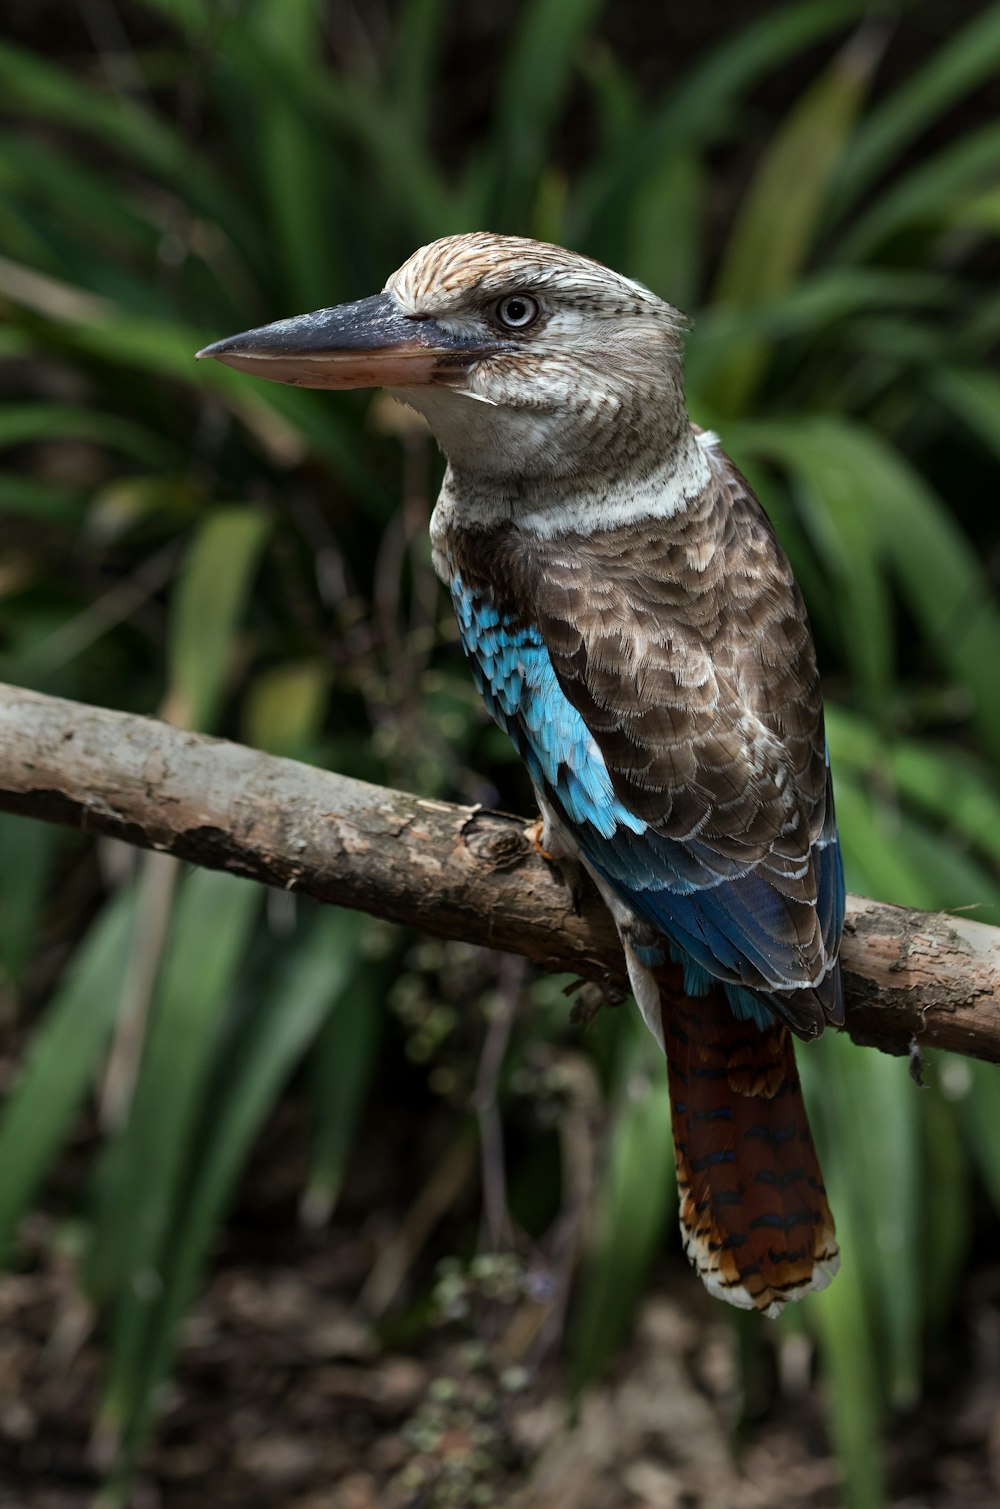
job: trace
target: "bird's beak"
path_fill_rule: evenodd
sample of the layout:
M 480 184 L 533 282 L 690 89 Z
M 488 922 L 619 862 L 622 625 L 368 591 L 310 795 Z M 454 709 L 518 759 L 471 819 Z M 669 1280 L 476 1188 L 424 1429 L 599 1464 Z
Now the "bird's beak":
M 232 368 L 273 381 L 312 388 L 345 389 L 368 387 L 407 388 L 436 380 L 455 381 L 465 361 L 483 352 L 485 344 L 457 334 L 432 320 L 407 316 L 391 293 L 383 293 L 359 301 L 287 319 L 212 343 L 197 353 L 198 358 L 213 358 Z

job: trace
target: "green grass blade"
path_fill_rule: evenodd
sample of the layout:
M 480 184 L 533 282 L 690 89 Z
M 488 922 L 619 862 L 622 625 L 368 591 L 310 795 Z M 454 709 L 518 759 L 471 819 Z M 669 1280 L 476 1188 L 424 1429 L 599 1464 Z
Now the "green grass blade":
M 596 38 L 581 58 L 581 70 L 591 91 L 600 145 L 599 159 L 615 158 L 618 151 L 625 147 L 637 133 L 644 113 L 640 94 L 628 71 L 611 50 Z
M 931 386 L 934 393 L 959 421 L 979 437 L 982 443 L 1000 455 L 1000 376 L 983 368 L 972 369 L 946 368 L 931 375 Z
M 878 519 L 882 535 L 883 550 L 913 616 L 920 625 L 931 653 L 972 694 L 974 719 L 985 742 L 995 755 L 1000 753 L 1000 687 L 995 670 L 1000 663 L 1000 612 L 989 580 L 976 551 L 942 503 L 905 462 L 872 436 L 865 449 L 872 469 L 873 487 L 880 499 Z
M 882 740 L 876 725 L 828 702 L 826 724 L 832 764 L 840 772 L 851 770 L 859 778 L 871 776 L 891 801 L 899 799 L 934 820 L 939 830 L 949 830 L 1000 867 L 1000 788 L 988 767 L 963 750 L 911 739 Z
M 865 1304 L 860 1268 L 849 1260 L 860 1244 L 846 1219 L 838 1213 L 839 1237 L 844 1258 L 841 1271 L 828 1289 L 810 1302 L 826 1380 L 826 1418 L 843 1477 L 842 1509 L 882 1509 L 886 1503 L 881 1446 L 881 1399 L 873 1356 L 871 1325 Z
M 898 847 L 911 873 L 921 879 L 921 899 L 928 908 L 961 912 L 988 925 L 1000 926 L 1000 887 L 995 866 L 979 863 L 963 845 L 958 845 L 938 827 L 926 824 L 905 810 L 897 814 Z
M 105 1413 L 112 1428 L 121 1428 L 134 1408 L 147 1326 L 162 1287 L 165 1252 L 181 1198 L 186 1168 L 220 1040 L 229 995 L 248 946 L 263 894 L 260 888 L 223 873 L 196 870 L 185 879 L 177 902 L 127 1126 L 107 1150 L 101 1175 L 95 1241 L 88 1266 L 88 1288 L 98 1296 L 116 1296 Z
M 905 1062 L 859 1048 L 837 1034 L 830 1034 L 797 1055 L 841 1250 L 841 1269 L 828 1290 L 803 1302 L 802 1316 L 816 1332 L 828 1385 L 827 1418 L 844 1475 L 844 1503 L 852 1509 L 874 1509 L 885 1502 L 881 1458 L 881 1429 L 887 1398 L 910 1399 L 918 1377 L 920 1337 L 919 1251 L 922 1189 L 914 1124 L 920 1094 L 909 1079 Z
M 497 169 L 494 175 L 495 192 L 491 228 L 501 231 L 523 230 L 547 156 L 549 137 L 572 81 L 580 48 L 594 24 L 605 0 L 531 0 L 522 8 L 513 42 L 498 88 L 493 156 Z
M 307 448 L 332 464 L 367 503 L 380 496 L 358 456 L 356 425 L 330 405 L 325 396 L 266 382 L 247 384 L 246 379 L 212 362 L 194 363 L 195 351 L 219 334 L 219 329 L 198 331 L 184 324 L 134 318 L 102 303 L 83 318 L 63 321 L 45 300 L 25 300 L 55 321 L 46 331 L 45 345 L 64 354 L 89 358 L 117 369 L 202 387 L 224 400 L 262 449 L 285 465 L 302 460 Z
M 843 240 L 836 253 L 840 261 L 860 261 L 870 256 L 891 237 L 910 227 L 947 225 L 955 206 L 965 201 L 970 191 L 993 182 L 1000 167 L 1000 125 L 992 124 L 961 135 L 954 143 L 886 189 Z
M 994 237 L 1000 234 L 1000 189 L 988 187 L 982 191 L 974 192 L 967 198 L 954 206 L 951 215 L 951 223 L 958 228 L 984 232 Z
M 235 638 L 270 526 L 267 516 L 258 510 L 234 507 L 218 510 L 202 524 L 183 565 L 173 597 L 168 654 L 171 719 L 186 726 L 205 730 L 215 721 L 231 664 Z
M 32 956 L 37 941 L 37 930 L 60 835 L 54 826 L 14 814 L 0 813 L 0 975 L 16 982 Z
M 967 1150 L 993 1200 L 995 1206 L 1000 1207 L 1000 1120 L 996 1113 L 1000 1088 L 1000 1066 L 950 1055 L 941 1055 L 941 1081 L 946 1094 L 955 1102 Z
M 991 748 L 1000 752 L 1000 693 L 994 667 L 1000 664 L 1000 613 L 981 561 L 943 504 L 904 459 L 873 432 L 849 421 L 818 416 L 748 425 L 738 432 L 740 442 L 772 454 L 804 478 L 824 500 L 830 531 L 845 529 L 852 515 L 858 532 L 855 548 L 866 550 L 852 561 L 859 582 L 845 582 L 842 589 L 858 595 L 861 616 L 885 612 L 877 597 L 883 590 L 875 562 L 881 558 L 890 568 L 932 654 L 973 696 L 975 721 Z M 877 687 L 885 668 L 869 666 L 863 645 L 855 638 L 855 659 L 871 687 Z M 857 624 L 844 623 L 845 634 L 860 633 L 865 622 L 889 639 L 878 618 L 862 616 Z
M 696 62 L 674 95 L 669 99 L 651 124 L 651 146 L 659 150 L 680 136 L 705 138 L 731 123 L 733 110 L 739 98 L 765 75 L 834 34 L 844 33 L 871 8 L 861 0 L 807 0 L 803 3 L 789 4 L 761 17 L 736 36 L 712 47 L 703 62 Z
M 68 972 L 49 1003 L 30 1046 L 22 1071 L 0 1117 L 0 1257 L 7 1262 L 18 1222 L 58 1154 L 91 1087 L 114 1023 L 123 980 L 134 907 L 132 894 L 124 894 L 105 905 L 80 947 Z
M 573 1386 L 579 1390 L 597 1377 L 627 1333 L 649 1267 L 677 1201 L 670 1128 L 670 1109 L 663 1058 L 637 1014 L 632 1012 L 619 1049 L 614 1102 L 615 1119 L 606 1151 L 606 1163 L 598 1196 L 597 1227 L 593 1248 L 587 1261 L 571 1327 Z
M 680 309 L 689 308 L 696 301 L 701 257 L 701 209 L 705 190 L 704 173 L 699 159 L 694 152 L 679 152 L 665 157 L 638 187 L 633 199 L 629 228 L 628 272 Z
M 112 247 L 119 253 L 155 255 L 159 231 L 153 221 L 114 187 L 109 175 L 86 168 L 64 151 L 7 131 L 3 138 L 3 151 L 0 155 L 0 194 L 10 195 L 14 202 L 30 205 L 49 217 L 53 205 L 58 205 L 60 223 L 71 222 L 80 232 L 101 246 Z
M 870 785 L 849 769 L 842 768 L 831 756 L 837 815 L 848 889 L 864 895 L 906 906 L 917 907 L 925 905 L 925 890 L 921 878 L 912 872 L 908 860 L 900 850 L 896 817 L 877 801 Z
M 715 303 L 740 307 L 773 297 L 793 285 L 811 251 L 832 176 L 867 94 L 877 53 L 867 33 L 858 34 L 783 121 L 759 164 L 726 246 L 713 297 Z M 766 364 L 767 348 L 762 342 L 747 343 L 731 360 L 713 388 L 713 401 L 721 413 L 732 413 L 744 408 Z
M 816 353 L 837 339 L 829 330 L 853 315 L 900 310 L 923 314 L 932 311 L 947 314 L 959 301 L 959 292 L 953 280 L 922 271 L 888 270 L 860 267 L 830 267 L 807 272 L 798 284 L 750 306 L 717 305 L 700 314 L 685 347 L 685 382 L 694 402 L 711 407 L 714 384 L 723 380 L 727 366 L 747 345 L 766 345 L 804 336 Z
M 339 1200 L 358 1124 L 377 1062 L 377 1054 L 382 1035 L 386 982 L 381 971 L 371 964 L 356 971 L 349 992 L 342 991 L 320 1034 L 310 1064 L 315 1123 L 315 1150 L 308 1185 L 303 1197 L 302 1212 L 307 1225 L 325 1225 Z
M 407 121 L 410 129 L 421 142 L 426 142 L 431 112 L 438 86 L 435 76 L 450 0 L 405 0 L 399 9 L 395 39 L 392 96 L 401 119 Z
M 871 113 L 851 145 L 838 176 L 833 208 L 836 213 L 858 198 L 891 163 L 966 94 L 993 76 L 1000 67 L 1000 6 L 992 5 L 932 53 L 929 62 L 915 72 Z
M 704 59 L 695 62 L 678 88 L 650 112 L 640 113 L 635 130 L 586 177 L 578 195 L 576 243 L 613 265 L 619 244 L 619 228 L 630 207 L 637 184 L 658 171 L 662 160 L 682 150 L 708 145 L 730 129 L 739 100 L 759 79 L 827 36 L 846 31 L 868 8 L 863 0 L 805 0 L 764 16 L 738 35 L 711 48 Z
M 214 171 L 206 154 L 191 150 L 180 134 L 131 96 L 107 93 L 63 68 L 26 49 L 0 41 L 0 92 L 6 107 L 76 131 L 134 161 L 175 186 L 214 223 L 225 225 L 237 244 L 266 260 L 266 248 L 260 243 L 258 231 L 237 194 L 232 191 L 223 175 Z
M 0 412 L 0 449 L 23 444 L 85 439 L 103 444 L 154 467 L 176 465 L 182 454 L 170 441 L 151 430 L 116 415 L 66 404 L 46 403 L 9 403 Z
M 843 1037 L 830 1035 L 824 1056 L 826 1114 L 838 1131 L 834 1147 L 824 1149 L 824 1172 L 837 1192 L 835 1211 L 849 1210 L 849 1228 L 855 1240 L 854 1251 L 845 1251 L 844 1264 L 856 1263 L 863 1272 L 878 1325 L 870 1345 L 876 1349 L 889 1400 L 899 1407 L 913 1404 L 919 1389 L 921 1332 L 920 1251 L 924 1189 L 920 1163 L 921 1094 L 909 1075 L 906 1060 L 858 1048 Z M 867 1177 L 858 1181 L 856 1171 L 863 1165 Z
M 920 1097 L 923 1209 L 920 1270 L 927 1324 L 940 1336 L 951 1321 L 954 1299 L 972 1235 L 972 1163 L 963 1144 L 956 1109 L 941 1090 L 942 1066 L 935 1054 L 926 1088 Z
M 308 762 L 313 756 L 330 688 L 330 667 L 320 660 L 295 660 L 268 668 L 255 675 L 249 688 L 244 714 L 245 740 L 252 746 L 271 753 Z
M 0 471 L 0 525 L 4 514 L 15 514 L 38 520 L 65 523 L 77 523 L 86 511 L 88 498 L 72 487 L 36 478 Z
M 332 1010 L 349 1017 L 356 1009 L 353 987 L 364 920 L 350 913 L 325 910 L 319 914 L 257 1006 L 231 1051 L 211 1102 L 202 1107 L 202 1136 L 190 1183 L 178 1205 L 165 1256 L 161 1289 L 151 1310 L 142 1349 L 124 1405 L 124 1433 L 127 1454 L 132 1457 L 147 1431 L 155 1389 L 168 1371 L 178 1325 L 193 1296 L 212 1241 L 253 1143 L 286 1081 Z
M 311 92 L 322 85 L 325 66 L 322 62 L 321 16 L 314 0 L 284 0 L 280 6 L 258 6 L 249 13 L 245 39 L 253 42 L 255 59 L 266 59 L 266 67 L 255 69 L 267 107 L 258 113 L 253 152 L 260 184 L 267 199 L 275 267 L 284 273 L 284 293 L 289 310 L 319 308 L 336 302 L 335 291 L 345 283 L 333 231 L 338 207 L 332 191 L 340 176 L 336 143 L 328 140 L 324 154 L 315 150 L 315 138 L 323 126 L 309 100 Z

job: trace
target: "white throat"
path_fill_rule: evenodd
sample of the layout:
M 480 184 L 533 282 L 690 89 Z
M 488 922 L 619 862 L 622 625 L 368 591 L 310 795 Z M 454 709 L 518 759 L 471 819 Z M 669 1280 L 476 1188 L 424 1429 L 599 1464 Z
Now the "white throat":
M 504 487 L 491 478 L 488 482 L 449 465 L 430 526 L 436 557 L 444 550 L 448 531 L 458 528 L 491 529 L 513 521 L 519 528 L 542 538 L 619 527 L 650 517 L 667 518 L 677 514 L 702 495 L 719 463 L 716 436 L 687 428 L 667 457 L 647 472 L 639 475 L 578 477 L 561 485 L 553 479 L 542 479 L 536 484 Z
M 702 443 L 694 431 L 688 430 L 675 448 L 660 465 L 646 475 L 634 478 L 595 479 L 593 490 L 575 490 L 559 500 L 530 507 L 518 514 L 519 525 L 544 538 L 550 538 L 563 533 L 620 527 L 649 517 L 668 518 L 680 512 L 703 493 L 710 480 L 712 467 L 711 450 Z

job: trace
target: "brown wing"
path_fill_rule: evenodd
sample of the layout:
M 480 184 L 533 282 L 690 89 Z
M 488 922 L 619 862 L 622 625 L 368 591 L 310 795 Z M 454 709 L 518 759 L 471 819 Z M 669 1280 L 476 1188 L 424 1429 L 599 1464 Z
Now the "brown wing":
M 716 469 L 712 486 L 674 517 L 632 522 L 626 527 L 543 538 L 511 527 L 456 547 L 455 567 L 468 592 L 503 602 L 505 636 L 541 636 L 556 683 L 551 689 L 522 690 L 504 720 L 528 760 L 545 769 L 546 794 L 566 817 L 585 855 L 637 913 L 713 976 L 765 995 L 800 1031 L 816 1032 L 835 1005 L 836 981 L 828 979 L 830 1001 L 801 987 L 818 982 L 837 953 L 842 886 L 826 767 L 820 692 L 808 622 L 792 573 L 762 511 L 740 477 Z M 580 766 L 580 743 L 570 732 L 560 705 L 580 718 L 596 746 L 597 776 Z M 587 801 L 573 801 L 575 782 L 601 810 L 600 826 L 587 816 Z M 573 748 L 571 766 L 552 765 L 554 748 Z
M 840 882 L 823 732 L 821 693 L 807 616 L 789 565 L 764 514 L 741 476 L 719 474 L 703 497 L 674 517 L 543 542 L 532 575 L 532 609 L 562 690 L 593 734 L 619 800 L 658 836 L 671 841 L 665 885 L 711 887 L 723 879 L 754 874 L 726 892 L 739 928 L 742 907 L 761 919 L 762 945 L 789 986 L 816 978 L 836 952 L 840 919 L 835 895 Z

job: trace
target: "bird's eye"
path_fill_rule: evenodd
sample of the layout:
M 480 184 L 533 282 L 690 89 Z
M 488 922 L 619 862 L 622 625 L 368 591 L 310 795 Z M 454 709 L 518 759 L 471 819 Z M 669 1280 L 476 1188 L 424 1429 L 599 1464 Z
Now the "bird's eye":
M 524 329 L 534 323 L 540 312 L 539 304 L 533 297 L 524 293 L 515 293 L 500 300 L 495 308 L 496 317 L 500 324 L 509 329 Z

